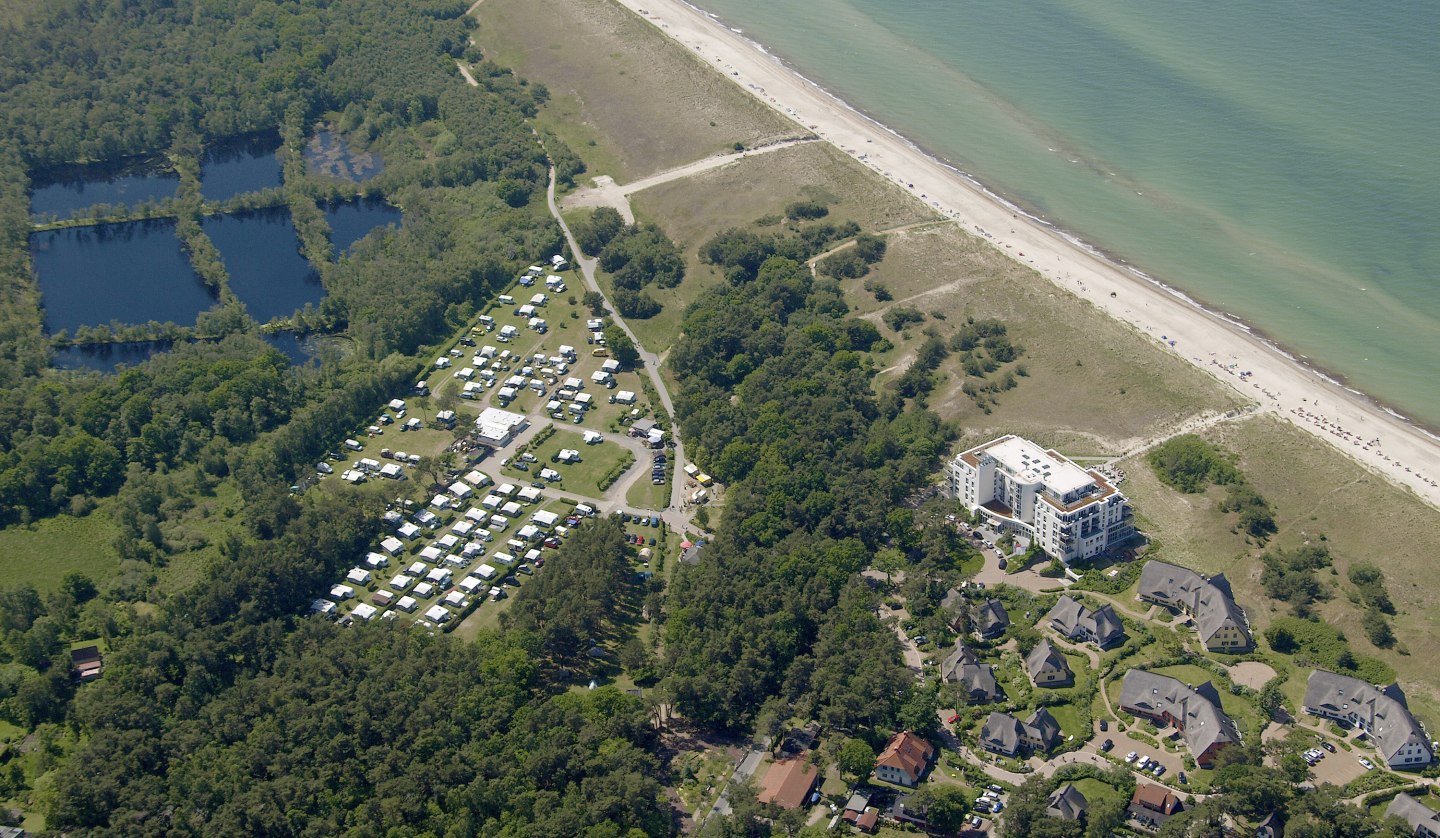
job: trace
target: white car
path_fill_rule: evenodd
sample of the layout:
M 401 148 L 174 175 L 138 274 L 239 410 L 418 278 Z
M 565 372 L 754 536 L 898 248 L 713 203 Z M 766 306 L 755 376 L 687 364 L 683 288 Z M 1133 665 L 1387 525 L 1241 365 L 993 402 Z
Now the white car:
M 1368 771 L 1374 769 L 1374 764 L 1364 757 L 1359 757 L 1358 760 L 1364 769 Z
M 1137 758 L 1137 752 L 1131 751 L 1125 756 L 1124 761 L 1127 764 L 1135 762 Z

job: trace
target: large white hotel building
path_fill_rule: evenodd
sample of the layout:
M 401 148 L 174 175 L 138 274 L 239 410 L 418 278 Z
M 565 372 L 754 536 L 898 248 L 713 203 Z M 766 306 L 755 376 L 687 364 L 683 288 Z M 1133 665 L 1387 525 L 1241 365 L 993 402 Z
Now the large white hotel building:
M 1029 535 L 1046 553 L 1065 562 L 1092 557 L 1133 536 L 1133 517 L 1127 499 L 1101 474 L 1083 469 L 1054 450 L 1047 450 L 1026 439 L 1009 434 L 961 453 L 951 462 L 949 470 L 949 491 L 972 513 L 978 512 L 996 526 Z

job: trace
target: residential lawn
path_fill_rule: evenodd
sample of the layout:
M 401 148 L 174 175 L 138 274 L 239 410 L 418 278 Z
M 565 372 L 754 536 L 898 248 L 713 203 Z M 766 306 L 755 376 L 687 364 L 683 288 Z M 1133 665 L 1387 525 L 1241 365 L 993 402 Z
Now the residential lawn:
M 624 182 L 727 150 L 736 142 L 754 145 L 806 132 L 799 125 L 781 117 L 690 54 L 683 46 L 658 36 L 652 25 L 618 5 L 601 0 L 488 0 L 474 8 L 480 24 L 474 38 L 488 55 L 530 81 L 544 83 L 552 93 L 554 120 L 543 121 L 542 127 L 561 128 L 568 145 L 590 165 L 589 175 L 606 174 Z
M 0 530 L 0 577 L 7 586 L 30 584 L 43 593 L 56 590 L 67 573 L 82 573 L 102 587 L 119 569 L 119 559 L 112 544 L 120 529 L 112 522 L 108 509 L 112 505 L 106 501 L 86 516 L 77 518 L 61 514 L 29 525 L 13 525 Z
M 528 474 L 506 467 L 503 471 L 507 477 L 527 484 L 535 479 L 540 468 L 549 467 L 561 474 L 563 479 L 553 484 L 556 488 L 598 499 L 603 493 L 597 482 L 625 458 L 634 456 L 627 450 L 612 442 L 605 442 L 595 445 L 586 445 L 581 435 L 571 430 L 559 430 L 533 452 L 539 461 L 532 464 Z M 566 448 L 574 449 L 580 452 L 581 462 L 573 464 L 556 463 L 551 461 L 553 455 Z
M 1099 799 L 1112 798 L 1124 800 L 1128 804 L 1129 798 L 1114 787 L 1100 780 L 1093 778 L 1084 778 L 1072 782 L 1092 807 Z
M 1066 736 L 1074 736 L 1077 742 L 1084 742 L 1091 734 L 1091 728 L 1083 722 L 1078 708 L 1071 704 L 1052 705 L 1046 708 L 1055 718 Z

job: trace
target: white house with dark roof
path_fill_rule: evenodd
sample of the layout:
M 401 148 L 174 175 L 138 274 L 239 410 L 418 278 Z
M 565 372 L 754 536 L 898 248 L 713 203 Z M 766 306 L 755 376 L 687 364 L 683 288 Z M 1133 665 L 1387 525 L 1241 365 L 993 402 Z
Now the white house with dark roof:
M 1302 706 L 1310 714 L 1356 726 L 1367 734 L 1388 766 L 1392 768 L 1421 767 L 1429 764 L 1434 757 L 1429 738 L 1421 725 L 1410 712 L 1403 693 L 1395 683 L 1382 688 L 1356 678 L 1316 669 L 1309 678 Z
M 1409 824 L 1417 838 L 1440 838 L 1440 813 L 1426 805 L 1407 793 L 1400 793 L 1391 802 L 1385 811 L 1385 818 L 1397 817 Z
M 1242 741 L 1236 724 L 1223 711 L 1220 698 L 1212 684 L 1207 682 L 1196 687 L 1189 686 L 1175 678 L 1143 670 L 1133 669 L 1127 671 L 1122 681 L 1120 708 L 1125 712 L 1171 726 L 1179 731 L 1197 764 L 1203 768 L 1211 767 L 1216 754 L 1223 748 Z
M 1229 653 L 1243 652 L 1253 646 L 1253 639 L 1244 613 L 1233 600 L 1224 574 L 1209 579 L 1191 570 L 1163 562 L 1151 560 L 1143 567 L 1138 586 L 1138 598 L 1182 611 L 1191 616 L 1200 639 L 1207 649 L 1214 652 Z
M 1077 600 L 1068 596 L 1062 596 L 1044 619 L 1061 635 L 1072 642 L 1091 642 L 1103 649 L 1122 643 L 1127 638 L 1122 623 L 1111 605 L 1107 604 L 1093 612 Z
M 1066 658 L 1048 639 L 1042 639 L 1025 657 L 1025 668 L 1030 679 L 1036 688 L 1056 688 L 1070 686 L 1074 681 L 1074 676 Z

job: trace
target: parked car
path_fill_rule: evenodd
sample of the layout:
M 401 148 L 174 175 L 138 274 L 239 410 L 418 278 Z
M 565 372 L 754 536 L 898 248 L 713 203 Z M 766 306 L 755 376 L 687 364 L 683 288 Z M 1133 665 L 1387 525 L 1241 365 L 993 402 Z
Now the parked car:
M 560 547 L 561 543 L 559 539 L 554 537 L 551 537 L 544 540 L 544 546 L 553 549 Z
M 1327 740 L 1322 740 L 1320 744 L 1322 748 L 1331 753 L 1336 753 L 1336 747 L 1332 743 Z
M 1184 785 L 1188 785 L 1188 778 L 1185 772 L 1182 770 L 1179 771 L 1177 776 L 1180 784 Z
M 1124 762 L 1128 764 L 1134 762 L 1137 758 L 1137 752 L 1131 751 L 1125 756 Z
M 1152 771 L 1153 775 L 1158 778 L 1164 775 L 1167 769 L 1163 764 L 1156 763 Z
M 1108 732 L 1108 721 L 1103 718 L 1099 720 L 1098 727 L 1101 732 Z
M 532 481 L 530 484 L 532 488 L 542 489 L 546 488 L 546 484 L 541 481 Z
M 534 572 L 532 568 L 527 565 L 523 565 L 525 566 L 520 566 L 517 570 L 518 573 L 522 573 L 528 575 L 533 575 Z
M 1106 738 L 1101 744 L 1099 749 L 1103 752 L 1109 752 L 1114 746 L 1113 740 Z
M 1359 764 L 1367 771 L 1373 770 L 1375 766 L 1369 760 L 1364 757 L 1359 757 L 1358 760 Z
M 995 784 L 990 784 L 986 786 L 986 790 L 998 793 L 1003 793 L 1005 789 Z M 952 723 L 958 720 L 958 715 L 951 719 Z

